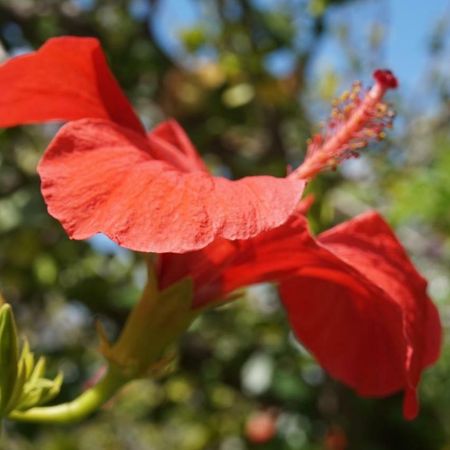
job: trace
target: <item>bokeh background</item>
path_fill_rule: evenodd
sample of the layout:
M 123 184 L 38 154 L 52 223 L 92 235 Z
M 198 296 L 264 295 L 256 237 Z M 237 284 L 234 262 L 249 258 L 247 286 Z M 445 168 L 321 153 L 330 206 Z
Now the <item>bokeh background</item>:
M 318 232 L 373 207 L 384 213 L 420 269 L 430 281 L 429 291 L 441 310 L 444 327 L 449 328 L 450 270 L 450 4 L 443 0 L 117 0 L 0 0 L 0 55 L 1 59 L 37 48 L 49 37 L 68 34 L 99 37 L 114 72 L 148 128 L 169 116 L 181 122 L 214 172 L 233 177 L 259 173 L 283 175 L 287 164 L 298 165 L 304 155 L 306 139 L 327 116 L 332 98 L 358 78 L 368 85 L 374 67 L 390 67 L 400 77 L 400 89 L 389 96 L 399 115 L 389 139 L 366 150 L 361 158 L 347 162 L 336 172 L 322 175 L 308 188 L 317 198 L 310 212 L 311 227 Z M 59 427 L 5 423 L 6 448 L 50 450 L 217 450 L 273 449 L 282 450 L 450 450 L 450 346 L 446 344 L 439 363 L 425 374 L 421 387 L 422 409 L 419 419 L 409 423 L 401 417 L 401 395 L 381 400 L 362 399 L 327 376 L 308 353 L 293 342 L 273 287 L 259 286 L 249 289 L 245 299 L 203 316 L 183 339 L 176 370 L 159 380 L 133 382 L 97 415 L 78 425 Z M 100 319 L 112 335 L 117 333 L 146 278 L 141 257 L 116 247 L 100 236 L 87 242 L 69 241 L 58 224 L 46 214 L 35 167 L 57 124 L 0 130 L 0 284 L 3 294 L 14 306 L 22 332 L 28 336 L 35 351 L 49 356 L 51 374 L 62 369 L 66 378 L 60 401 L 73 398 L 102 365 L 93 324 Z M 256 443 L 256 436 L 271 437 L 264 443 Z

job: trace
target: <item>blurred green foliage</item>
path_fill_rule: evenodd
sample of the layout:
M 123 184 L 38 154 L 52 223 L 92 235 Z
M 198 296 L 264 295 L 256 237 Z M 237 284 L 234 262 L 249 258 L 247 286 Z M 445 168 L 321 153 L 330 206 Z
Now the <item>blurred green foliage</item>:
M 359 6 L 364 0 L 283 0 L 266 9 L 249 0 L 194 0 L 200 12 L 197 24 L 177 30 L 178 49 L 169 49 L 157 32 L 158 12 L 164 1 L 0 0 L 0 41 L 5 54 L 38 47 L 49 37 L 65 34 L 99 36 L 114 72 L 148 127 L 171 115 L 184 125 L 213 171 L 237 177 L 259 173 L 284 174 L 288 163 L 295 165 L 302 159 L 305 141 L 330 99 L 342 85 L 350 85 L 349 75 L 366 75 L 373 63 L 382 65 L 383 27 L 375 22 L 367 36 L 370 54 L 360 54 L 352 44 L 350 23 L 333 28 L 329 20 L 337 10 Z M 364 400 L 328 378 L 309 355 L 293 343 L 273 289 L 264 286 L 250 289 L 246 300 L 203 316 L 181 342 L 178 369 L 161 381 L 135 381 L 90 421 L 64 428 L 7 423 L 5 427 L 9 449 L 70 450 L 113 449 L 200 450 L 290 449 L 295 450 L 439 450 L 450 449 L 450 351 L 447 345 L 439 364 L 425 375 L 422 385 L 423 410 L 414 423 L 403 422 L 400 396 L 381 400 Z M 71 242 L 56 222 L 48 216 L 41 197 L 35 167 L 57 125 L 0 130 L 0 281 L 2 293 L 13 304 L 19 324 L 36 351 L 48 355 L 50 376 L 62 370 L 66 378 L 60 399 L 71 399 L 101 367 L 94 327 L 95 320 L 101 320 L 112 337 L 117 334 L 144 281 L 145 271 L 139 256 L 94 242 Z M 398 234 L 430 282 L 430 292 L 440 306 L 444 323 L 448 326 L 450 291 L 449 271 L 450 265 L 450 156 L 448 75 L 438 62 L 446 58 L 446 21 L 441 21 L 430 32 L 430 64 L 422 88 L 435 99 L 432 113 L 425 115 L 413 100 L 399 95 L 394 99 L 402 120 L 391 138 L 336 172 L 321 176 L 308 188 L 317 197 L 310 214 L 311 225 L 317 232 L 372 207 L 380 209 L 397 229 Z M 322 40 L 335 39 L 347 56 L 344 72 L 331 66 L 316 77 L 309 76 Z M 267 414 L 275 422 L 277 434 L 265 444 L 253 443 L 247 425 L 255 413 Z M 273 62 L 281 53 L 290 65 L 283 73 L 273 72 Z

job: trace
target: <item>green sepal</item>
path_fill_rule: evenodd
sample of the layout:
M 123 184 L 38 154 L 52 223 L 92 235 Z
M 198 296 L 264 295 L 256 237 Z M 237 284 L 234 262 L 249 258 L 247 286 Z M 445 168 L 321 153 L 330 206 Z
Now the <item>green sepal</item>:
M 116 343 L 112 345 L 108 343 L 102 327 L 98 325 L 102 353 L 112 364 L 120 369 L 125 376 L 132 378 L 146 375 L 154 371 L 164 359 L 173 360 L 173 357 L 167 358 L 166 352 L 177 340 L 197 316 L 199 312 L 192 310 L 193 290 L 193 281 L 189 278 L 183 279 L 162 291 L 158 291 L 151 277 L 139 303 L 134 309 L 129 317 L 122 333 Z
M 58 373 L 54 380 L 44 378 L 46 367 L 46 360 L 42 357 L 39 358 L 36 364 L 34 364 L 34 356 L 30 353 L 28 344 L 24 352 L 23 367 L 23 371 L 26 376 L 24 382 L 21 381 L 20 395 L 16 400 L 14 409 L 22 411 L 41 405 L 49 401 L 59 393 L 63 379 L 62 373 Z
M 44 378 L 38 378 L 32 383 L 26 383 L 20 400 L 14 409 L 20 411 L 25 411 L 33 407 L 42 405 L 53 399 L 59 392 L 62 385 L 63 379 L 62 373 L 58 373 L 58 375 L 52 380 Z

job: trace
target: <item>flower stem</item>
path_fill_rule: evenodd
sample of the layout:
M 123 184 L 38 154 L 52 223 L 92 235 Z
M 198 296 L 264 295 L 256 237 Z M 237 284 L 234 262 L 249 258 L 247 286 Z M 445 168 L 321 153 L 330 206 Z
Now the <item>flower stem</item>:
M 69 402 L 58 405 L 45 407 L 35 407 L 23 412 L 17 411 L 13 411 L 8 418 L 16 421 L 31 422 L 54 424 L 66 424 L 80 421 L 94 412 L 107 401 L 125 384 L 131 379 L 125 378 L 118 370 L 110 366 L 106 374 L 96 385 L 82 393 L 79 397 Z

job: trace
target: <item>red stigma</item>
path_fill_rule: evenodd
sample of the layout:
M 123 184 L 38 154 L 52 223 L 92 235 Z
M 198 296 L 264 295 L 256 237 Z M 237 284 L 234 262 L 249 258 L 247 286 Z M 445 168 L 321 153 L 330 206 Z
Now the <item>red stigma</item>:
M 398 87 L 398 81 L 394 74 L 390 70 L 384 69 L 378 69 L 373 72 L 373 76 L 375 80 L 379 83 L 386 89 L 394 89 Z

